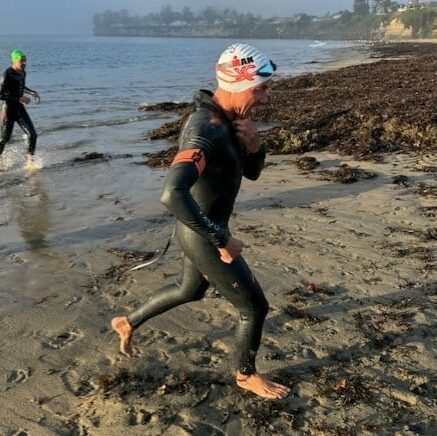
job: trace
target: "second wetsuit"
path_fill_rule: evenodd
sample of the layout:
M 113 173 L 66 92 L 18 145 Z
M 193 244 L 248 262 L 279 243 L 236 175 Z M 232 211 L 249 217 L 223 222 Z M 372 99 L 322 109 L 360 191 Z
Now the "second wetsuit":
M 252 180 L 258 179 L 264 164 L 265 152 L 263 146 L 258 153 L 247 154 L 236 138 L 234 129 L 222 110 L 214 101 L 212 93 L 202 90 L 197 93 L 195 99 L 196 109 L 186 123 L 180 137 L 180 147 L 167 178 L 161 200 L 177 218 L 178 238 L 184 253 L 182 282 L 180 287 L 172 286 L 162 289 L 128 317 L 131 326 L 137 327 L 150 318 L 181 304 L 202 298 L 211 283 L 218 289 L 220 293 L 238 309 L 240 314 L 236 332 L 236 347 L 239 372 L 249 375 L 256 372 L 255 359 L 260 343 L 263 325 L 268 311 L 268 304 L 261 288 L 242 256 L 238 256 L 230 265 L 221 261 L 218 249 L 226 246 L 230 236 L 228 224 L 243 175 Z
M 28 154 L 34 155 L 37 139 L 37 134 L 32 122 L 26 110 L 24 105 L 20 103 L 20 99 L 23 95 L 25 91 L 34 92 L 25 86 L 25 79 L 26 75 L 25 71 L 19 72 L 10 67 L 3 74 L 0 80 L 0 99 L 4 101 L 1 113 L 0 150 L 0 156 L 2 153 L 5 145 L 10 139 L 15 122 L 18 123 L 27 136 L 28 142 Z

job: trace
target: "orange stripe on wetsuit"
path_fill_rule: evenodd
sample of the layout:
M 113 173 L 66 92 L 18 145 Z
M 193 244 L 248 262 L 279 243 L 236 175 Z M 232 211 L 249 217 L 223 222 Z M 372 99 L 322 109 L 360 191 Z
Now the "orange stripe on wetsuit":
M 172 166 L 179 163 L 194 163 L 198 171 L 199 175 L 202 173 L 206 165 L 206 161 L 205 156 L 203 150 L 199 149 L 191 149 L 187 150 L 179 151 L 175 157 L 171 165 Z

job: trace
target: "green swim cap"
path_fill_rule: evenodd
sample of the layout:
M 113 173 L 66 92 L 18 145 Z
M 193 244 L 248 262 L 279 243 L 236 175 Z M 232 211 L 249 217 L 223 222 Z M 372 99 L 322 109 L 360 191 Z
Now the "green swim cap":
M 21 50 L 15 49 L 11 52 L 11 61 L 13 62 L 21 60 L 25 55 Z

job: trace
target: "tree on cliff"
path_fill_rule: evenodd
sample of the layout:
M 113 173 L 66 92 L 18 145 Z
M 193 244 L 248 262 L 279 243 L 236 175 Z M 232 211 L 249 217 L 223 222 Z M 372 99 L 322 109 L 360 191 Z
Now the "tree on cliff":
M 370 7 L 369 4 L 369 0 L 354 0 L 354 13 L 357 15 L 364 16 L 369 14 Z
M 397 10 L 399 8 L 399 4 L 397 2 L 390 0 L 373 0 L 372 11 L 374 13 L 387 13 L 391 11 Z

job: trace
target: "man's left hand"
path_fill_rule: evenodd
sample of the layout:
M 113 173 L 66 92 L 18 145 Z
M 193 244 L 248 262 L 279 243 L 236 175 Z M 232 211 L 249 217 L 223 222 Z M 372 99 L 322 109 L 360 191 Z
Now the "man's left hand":
M 236 135 L 240 143 L 244 146 L 247 153 L 257 153 L 261 146 L 261 142 L 259 134 L 257 129 L 254 123 L 250 120 L 237 118 L 233 123 L 236 133 Z
M 38 105 L 41 101 L 41 100 L 39 95 L 35 90 L 32 94 L 32 95 L 36 101 Z

